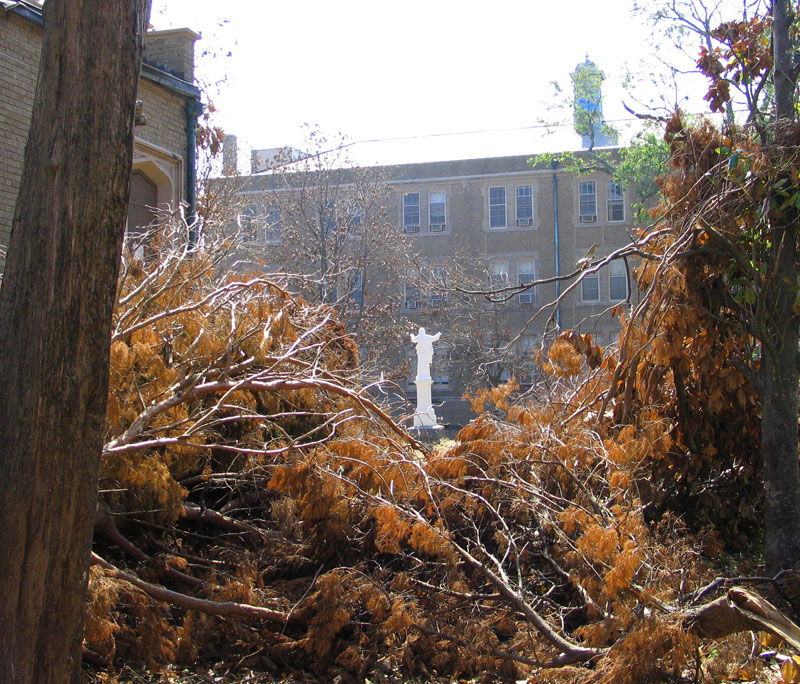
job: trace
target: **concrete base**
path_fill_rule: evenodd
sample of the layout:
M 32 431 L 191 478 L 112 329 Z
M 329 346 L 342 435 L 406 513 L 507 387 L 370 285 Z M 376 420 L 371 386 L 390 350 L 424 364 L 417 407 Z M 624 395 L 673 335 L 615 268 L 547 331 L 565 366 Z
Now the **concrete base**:
M 445 437 L 445 428 L 441 425 L 430 425 L 426 426 L 413 426 L 407 430 L 417 439 L 424 442 L 431 442 L 438 441 Z
M 413 417 L 413 426 L 416 428 L 437 428 L 438 422 L 432 402 L 431 394 L 432 378 L 417 376 L 415 383 L 417 390 L 417 406 L 416 411 Z

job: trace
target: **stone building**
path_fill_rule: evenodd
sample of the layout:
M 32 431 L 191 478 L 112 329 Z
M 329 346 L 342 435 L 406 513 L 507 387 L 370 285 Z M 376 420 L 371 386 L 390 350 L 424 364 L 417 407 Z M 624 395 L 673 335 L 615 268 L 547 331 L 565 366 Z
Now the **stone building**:
M 153 209 L 173 209 L 185 203 L 187 216 L 194 215 L 196 178 L 195 147 L 197 118 L 201 112 L 200 91 L 194 83 L 194 43 L 200 36 L 188 29 L 148 32 L 138 92 L 146 125 L 136 126 L 129 225 L 144 226 L 153 219 Z M 0 272 L 4 261 L 4 250 L 9 241 L 39 67 L 43 22 L 41 4 L 27 0 L 0 0 L 0 161 Z
M 620 325 L 611 310 L 638 294 L 631 290 L 630 264 L 616 260 L 595 273 L 588 269 L 580 280 L 565 278 L 629 243 L 633 224 L 631 192 L 602 171 L 579 175 L 552 161 L 532 163 L 530 154 L 513 156 L 392 165 L 369 169 L 384 182 L 383 208 L 397 238 L 410 242 L 406 278 L 394 276 L 390 295 L 404 328 L 404 351 L 388 349 L 388 333 L 375 329 L 357 340 L 361 346 L 387 346 L 384 368 L 403 388 L 413 404 L 415 389 L 413 378 L 414 352 L 407 335 L 421 324 L 431 333 L 443 332 L 432 364 L 433 396 L 437 415 L 446 423 L 461 425 L 471 417 L 463 392 L 477 382 L 494 385 L 513 375 L 524 384 L 534 384 L 538 375 L 533 356 L 545 339 L 567 329 L 588 332 L 601 347 L 617 341 Z M 280 270 L 279 256 L 291 233 L 290 217 L 281 214 L 280 201 L 293 179 L 261 162 L 275 158 L 272 150 L 254 153 L 251 174 L 238 180 L 242 211 L 239 223 L 243 249 L 258 252 L 262 263 Z M 574 153 L 576 157 L 591 155 L 587 148 L 615 142 L 602 127 L 601 73 L 588 58 L 575 71 L 590 73 L 593 91 L 576 98 L 576 107 L 591 106 L 593 135 L 582 134 L 585 149 Z M 346 234 L 370 229 L 370 223 L 351 209 L 333 205 L 335 194 L 330 192 L 314 206 L 304 207 L 303 215 L 316 217 L 322 234 L 338 226 Z M 346 187 L 353 184 L 359 170 L 342 170 L 318 183 Z M 347 291 L 346 297 L 363 298 L 366 279 L 351 278 L 363 291 Z M 465 295 L 462 290 L 506 292 L 497 296 Z M 344 217 L 358 216 L 358 223 L 339 226 Z M 516 289 L 535 281 L 546 281 L 529 290 Z M 336 287 L 322 285 L 323 292 L 336 292 Z M 314 186 L 313 174 L 301 184 Z M 548 306 L 561 296 L 559 307 Z
M 408 280 L 394 282 L 394 304 L 408 323 L 409 331 L 423 324 L 429 332 L 443 332 L 433 364 L 433 395 L 439 417 L 457 425 L 470 418 L 462 394 L 481 371 L 486 382 L 497 383 L 513 373 L 524 382 L 533 382 L 533 369 L 524 370 L 524 363 L 539 346 L 544 335 L 574 328 L 589 333 L 601 346 L 616 342 L 620 321 L 610 313 L 612 308 L 629 298 L 630 278 L 625 262 L 617 261 L 584 278 L 578 287 L 566 293 L 559 307 L 539 310 L 569 288 L 569 279 L 558 284 L 552 279 L 573 273 L 588 258 L 596 261 L 628 243 L 633 224 L 630 193 L 602 172 L 579 176 L 554 164 L 530 165 L 531 154 L 515 156 L 384 166 L 374 170 L 385 178 L 386 192 L 384 207 L 398 234 L 411 240 Z M 247 221 L 267 228 L 266 235 L 248 234 L 245 249 L 260 251 L 263 263 L 281 267 L 270 260 L 281 240 L 281 217 L 275 209 L 276 177 L 268 172 L 242 178 L 239 193 Z M 535 280 L 550 280 L 530 290 L 509 293 L 505 302 L 490 302 L 478 295 L 464 300 L 451 287 L 468 282 L 471 288 L 489 290 L 524 285 Z M 413 397 L 414 389 L 410 364 L 403 388 Z M 380 344 L 380 332 L 359 344 Z M 386 360 L 387 369 L 399 368 L 397 358 Z M 470 352 L 467 337 L 483 349 Z M 408 361 L 412 361 L 413 347 L 408 343 Z M 411 270 L 424 271 L 421 278 Z

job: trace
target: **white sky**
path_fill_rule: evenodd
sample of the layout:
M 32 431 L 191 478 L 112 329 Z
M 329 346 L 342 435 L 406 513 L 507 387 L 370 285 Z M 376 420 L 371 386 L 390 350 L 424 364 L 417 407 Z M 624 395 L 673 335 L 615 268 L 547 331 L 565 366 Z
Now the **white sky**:
M 587 55 L 607 74 L 603 89 L 606 120 L 630 119 L 620 103 L 635 104 L 620 86 L 629 69 L 634 75 L 647 73 L 637 62 L 651 51 L 650 28 L 630 15 L 630 0 L 495 0 L 489 3 L 470 0 L 407 0 L 397 3 L 356 0 L 227 0 L 153 0 L 151 23 L 158 29 L 188 26 L 204 36 L 196 45 L 198 80 L 211 84 L 225 77 L 225 82 L 207 88 L 219 112 L 217 120 L 226 132 L 237 135 L 241 148 L 303 147 L 304 123 L 318 124 L 326 134 L 344 133 L 352 140 L 415 138 L 396 142 L 360 144 L 351 147 L 351 157 L 360 164 L 389 163 L 532 153 L 546 149 L 577 149 L 581 142 L 569 125 L 546 132 L 543 128 L 492 133 L 430 137 L 434 134 L 532 127 L 544 121 L 571 123 L 570 111 L 547 111 L 554 104 L 552 80 L 570 89 L 569 74 Z M 649 95 L 664 94 L 650 88 Z

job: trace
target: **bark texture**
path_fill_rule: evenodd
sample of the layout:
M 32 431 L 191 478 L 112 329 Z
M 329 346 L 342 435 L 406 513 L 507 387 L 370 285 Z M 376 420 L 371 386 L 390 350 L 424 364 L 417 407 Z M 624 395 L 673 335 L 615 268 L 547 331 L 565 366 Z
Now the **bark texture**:
M 49 0 L 44 6 L 44 35 L 40 73 L 0 301 L 0 473 L 0 578 L 0 626 L 0 681 L 8 684 L 79 683 L 83 616 L 107 391 L 110 324 L 126 213 L 132 153 L 134 108 L 149 0 Z
M 726 595 L 700 607 L 684 620 L 684 626 L 702 638 L 720 639 L 732 634 L 744 631 L 767 631 L 784 640 L 793 648 L 800 649 L 800 628 L 783 613 L 763 598 L 740 587 L 732 587 Z
M 800 379 L 800 367 L 798 363 L 799 321 L 795 308 L 799 267 L 797 259 L 797 213 L 789 208 L 773 219 L 771 272 L 774 288 L 772 309 L 763 323 L 768 333 L 763 336 L 759 386 L 762 403 L 762 425 L 761 430 L 765 501 L 765 562 L 768 575 L 800 565 L 800 465 L 798 459 L 798 383 Z M 790 0 L 774 0 L 772 8 L 773 20 L 772 26 L 776 117 L 774 139 L 777 145 L 785 144 L 795 117 L 795 95 L 797 74 L 792 64 L 792 44 L 790 28 L 793 18 Z
M 764 557 L 767 574 L 773 576 L 782 570 L 798 566 L 800 562 L 800 469 L 798 465 L 798 370 L 796 360 L 798 339 L 796 318 L 790 315 L 786 328 L 784 346 L 774 359 L 764 352 L 760 377 L 762 388 L 762 417 L 761 432 L 764 479 L 765 544 Z

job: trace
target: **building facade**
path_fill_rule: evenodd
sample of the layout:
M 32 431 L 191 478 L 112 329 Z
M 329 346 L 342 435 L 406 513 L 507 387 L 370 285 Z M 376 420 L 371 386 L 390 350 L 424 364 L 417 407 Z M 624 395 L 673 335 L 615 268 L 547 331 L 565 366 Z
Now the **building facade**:
M 533 164 L 529 155 L 384 166 L 372 170 L 384 179 L 383 208 L 396 238 L 408 246 L 407 278 L 393 276 L 391 304 L 399 313 L 405 337 L 421 325 L 431 333 L 442 332 L 433 365 L 433 396 L 439 418 L 456 426 L 470 419 L 468 403 L 461 398 L 465 390 L 477 383 L 496 384 L 514 374 L 524 385 L 536 381 L 536 365 L 533 358 L 544 340 L 564 330 L 587 331 L 600 346 L 615 343 L 621 325 L 612 310 L 630 299 L 631 277 L 625 261 L 615 261 L 594 273 L 577 273 L 629 243 L 633 224 L 629 193 L 604 172 L 577 174 L 552 163 Z M 275 204 L 282 191 L 280 177 L 268 172 L 241 178 L 242 218 L 267 230 L 258 240 L 252 232 L 242 236 L 243 247 L 260 252 L 262 262 L 280 271 L 275 257 L 289 229 Z M 393 377 L 414 401 L 413 346 L 408 342 L 402 359 L 389 348 L 384 363 L 387 377 L 401 368 Z M 380 330 L 358 340 L 361 345 L 382 345 Z M 319 217 L 324 223 L 344 213 L 331 206 L 332 215 Z M 338 180 L 344 186 L 353 181 L 347 173 Z M 358 223 L 358 229 L 370 230 L 370 224 Z M 530 289 L 521 289 L 535 281 L 541 283 Z
M 197 118 L 201 112 L 200 91 L 194 83 L 194 43 L 200 36 L 187 29 L 148 32 L 137 98 L 141 103 L 136 132 L 128 225 L 139 226 L 148 224 L 154 218 L 154 210 L 173 210 L 183 203 L 189 217 L 194 215 L 196 174 L 195 149 Z M 0 163 L 0 272 L 4 263 L 5 247 L 9 242 L 38 74 L 42 39 L 42 6 L 28 0 L 0 0 Z

